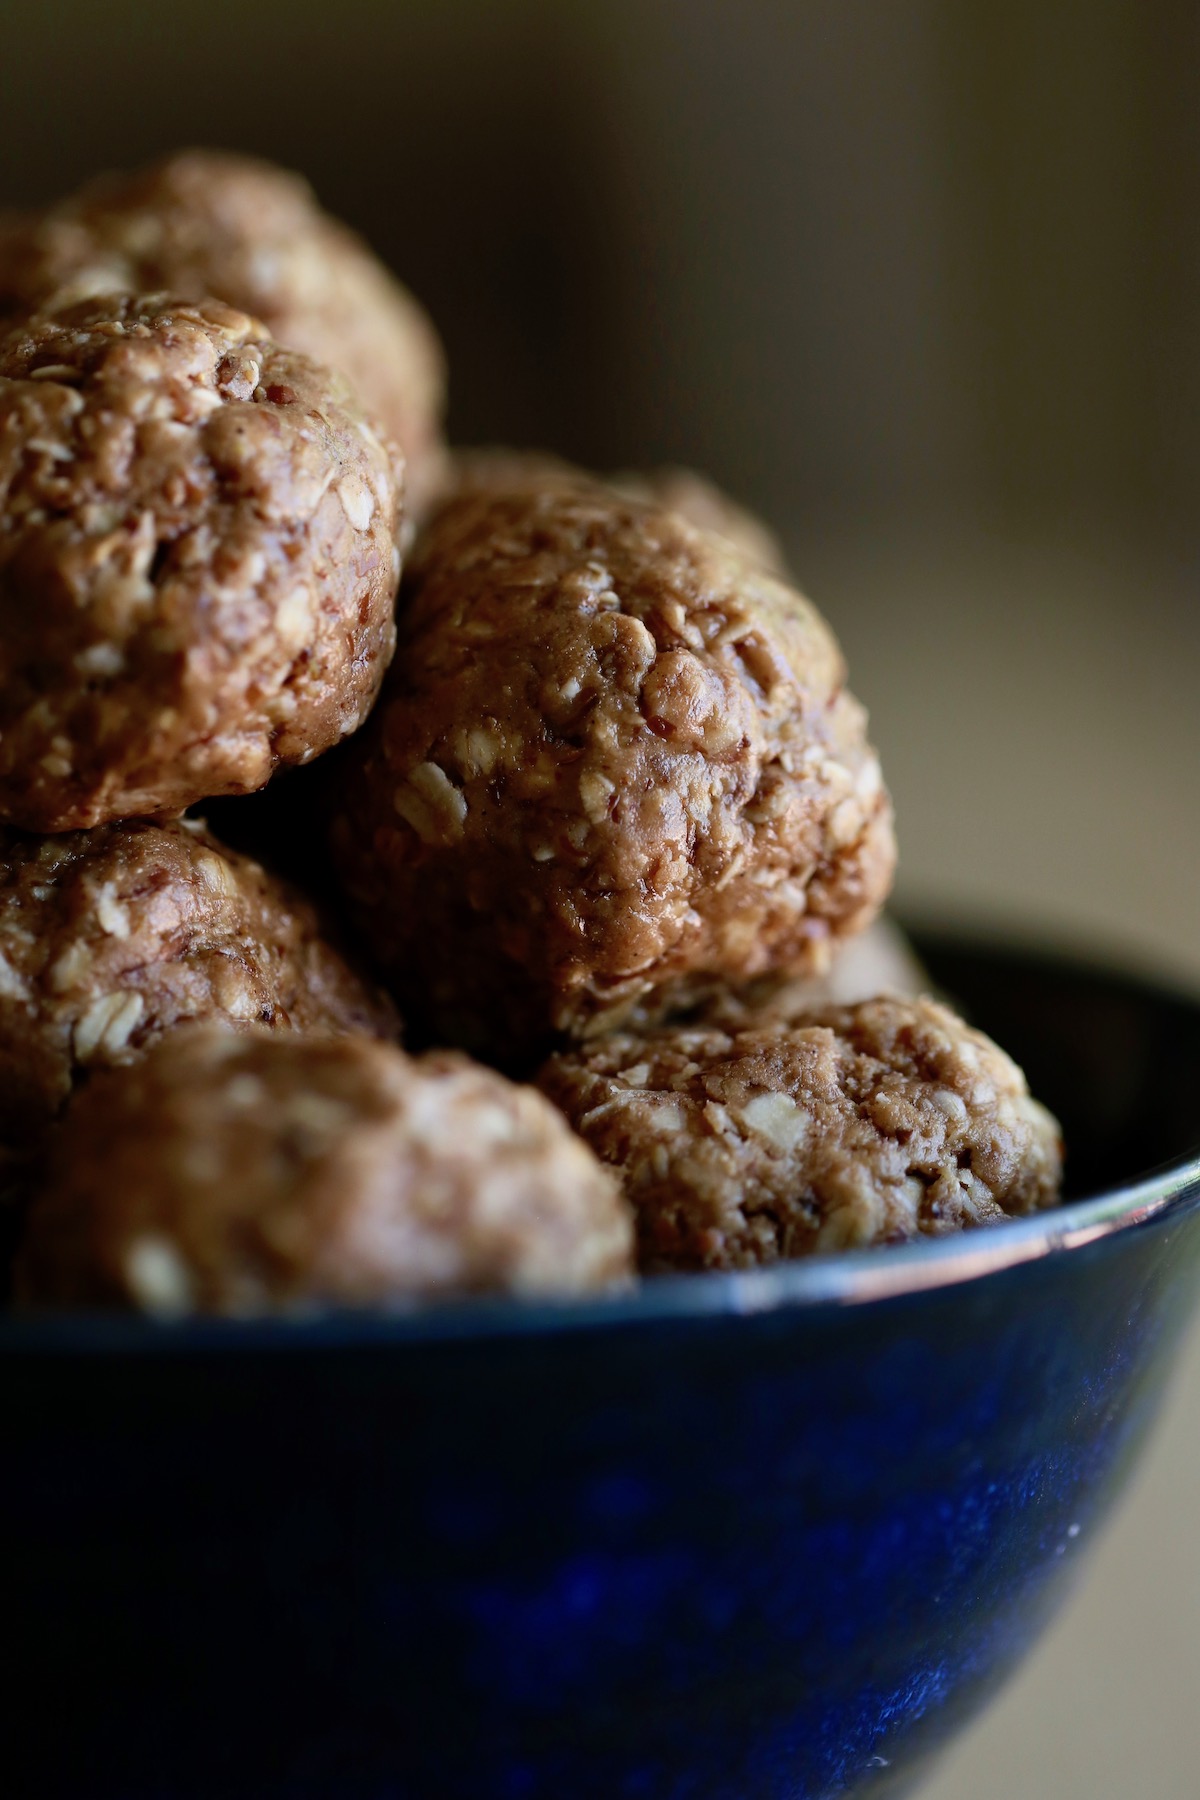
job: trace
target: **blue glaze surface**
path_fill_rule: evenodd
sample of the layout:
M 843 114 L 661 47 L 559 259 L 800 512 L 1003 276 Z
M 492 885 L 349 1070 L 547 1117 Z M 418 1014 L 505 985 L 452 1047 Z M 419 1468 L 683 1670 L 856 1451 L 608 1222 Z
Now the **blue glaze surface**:
M 0 1332 L 2 1614 L 16 1665 L 0 1702 L 14 1795 L 131 1800 L 787 1800 L 899 1792 L 1019 1657 L 1048 1617 L 1139 1448 L 1196 1287 L 1200 1250 L 1200 1165 L 1194 1156 L 1136 1185 L 1131 1179 L 1200 1136 L 1200 1009 L 1133 985 L 1046 964 L 949 950 L 933 966 L 1026 1063 L 1082 1150 L 1080 1184 L 1107 1191 L 1053 1216 L 949 1243 L 835 1259 L 747 1277 L 677 1279 L 587 1307 L 469 1307 L 383 1319 L 167 1329 L 128 1321 L 8 1322 Z M 1078 1030 L 1035 1067 L 1069 1014 Z

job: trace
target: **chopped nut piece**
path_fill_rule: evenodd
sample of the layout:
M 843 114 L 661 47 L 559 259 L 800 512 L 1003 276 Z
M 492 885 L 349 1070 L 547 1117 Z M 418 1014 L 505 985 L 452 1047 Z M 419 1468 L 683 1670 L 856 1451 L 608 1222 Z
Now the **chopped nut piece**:
M 794 1151 L 804 1143 L 811 1122 L 808 1113 L 789 1095 L 779 1092 L 763 1092 L 752 1096 L 736 1107 L 730 1107 L 731 1114 L 747 1130 L 782 1152 Z
M 369 527 L 374 511 L 374 498 L 365 483 L 357 479 L 348 478 L 336 484 L 336 490 L 349 520 L 356 530 L 365 532 Z
M 306 643 L 314 627 L 313 604 L 311 593 L 304 587 L 297 587 L 284 597 L 277 610 L 275 623 L 277 632 L 282 642 L 295 649 Z
M 92 968 L 92 953 L 87 943 L 82 939 L 77 939 L 66 947 L 49 968 L 49 984 L 51 992 L 59 994 L 66 993 L 82 981 Z
M 29 998 L 30 992 L 28 984 L 4 954 L 0 951 L 0 999 L 23 1001 Z
M 195 870 L 207 888 L 219 896 L 228 897 L 236 892 L 236 883 L 231 866 L 224 853 L 218 854 L 212 851 L 202 850 L 195 855 Z
M 116 644 L 100 643 L 89 646 L 74 657 L 74 665 L 79 672 L 87 676 L 110 677 L 121 674 L 125 667 L 125 654 Z
M 607 818 L 610 798 L 616 791 L 615 784 L 599 771 L 586 768 L 581 774 L 579 782 L 581 800 L 588 818 L 593 824 L 600 824 Z

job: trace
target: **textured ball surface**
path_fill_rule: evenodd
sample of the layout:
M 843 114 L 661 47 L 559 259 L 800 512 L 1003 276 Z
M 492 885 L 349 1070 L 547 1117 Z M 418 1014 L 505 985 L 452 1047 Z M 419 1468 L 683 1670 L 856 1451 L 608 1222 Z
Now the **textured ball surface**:
M 641 1263 L 646 1268 L 737 1268 L 825 1251 L 892 1243 L 993 1222 L 1052 1206 L 1059 1196 L 1063 1152 L 1057 1122 L 1029 1094 L 1022 1072 L 992 1041 L 933 1000 L 887 997 L 848 1007 L 815 1007 L 806 1018 L 732 1030 L 698 1025 L 619 1035 L 550 1060 L 538 1081 L 597 1154 L 619 1174 L 637 1215 Z
M 0 829 L 0 1148 L 18 1154 L 36 1145 L 75 1087 L 95 1069 L 136 1059 L 160 1036 L 185 1022 L 211 1020 L 242 1030 L 255 1023 L 298 1032 L 370 1031 L 390 1037 L 397 1027 L 389 1002 L 353 970 L 323 935 L 312 905 L 246 857 L 230 852 L 192 821 L 160 826 L 134 821 L 41 840 Z
M 541 1095 L 449 1052 L 417 1059 L 361 1036 L 327 1040 L 199 1028 L 167 1038 L 139 1064 L 98 1078 L 77 1098 L 61 1130 L 48 1187 L 34 1203 L 17 1277 L 18 1296 L 32 1303 L 114 1305 L 173 1315 L 196 1311 L 242 1315 L 312 1304 L 363 1305 L 482 1292 L 573 1293 L 602 1287 L 631 1273 L 632 1228 L 616 1184 Z
M 44 833 L 183 808 L 212 794 L 254 791 L 281 765 L 305 762 L 359 727 L 376 695 L 393 646 L 398 494 L 389 456 L 336 375 L 270 342 L 257 322 L 219 303 L 111 296 L 15 326 L 0 343 L 0 820 Z
M 264 161 L 221 152 L 189 149 L 132 173 L 103 175 L 51 208 L 0 221 L 0 318 L 41 307 L 54 297 L 61 303 L 114 291 L 169 292 L 195 302 L 212 295 L 262 320 L 275 341 L 345 373 L 367 409 L 404 452 L 409 500 L 414 517 L 440 478 L 443 455 L 440 426 L 445 386 L 444 358 L 436 333 L 425 312 L 352 231 L 320 209 L 306 180 Z
M 842 659 L 829 629 L 805 599 L 720 539 L 569 472 L 499 464 L 460 484 L 420 538 L 402 597 L 397 661 L 370 727 L 349 752 L 335 837 L 336 858 L 362 927 L 402 1001 L 437 1034 L 508 1061 L 558 1033 L 582 1036 L 611 1027 L 633 1008 L 665 1005 L 696 979 L 823 971 L 837 942 L 863 929 L 884 901 L 895 861 L 890 809 L 861 708 L 845 690 Z

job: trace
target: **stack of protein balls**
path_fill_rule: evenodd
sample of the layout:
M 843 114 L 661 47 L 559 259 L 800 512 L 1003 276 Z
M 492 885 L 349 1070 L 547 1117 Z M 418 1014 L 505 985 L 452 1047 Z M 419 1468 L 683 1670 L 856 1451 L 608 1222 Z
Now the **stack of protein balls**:
M 895 866 L 890 804 L 832 633 L 785 577 L 771 535 L 694 476 L 592 478 L 545 457 L 445 453 L 441 350 L 423 311 L 296 177 L 236 157 L 188 152 L 134 176 L 105 178 L 44 213 L 0 220 L 0 1136 L 16 1304 L 240 1313 L 497 1291 L 579 1293 L 655 1271 L 738 1267 L 983 1224 L 1054 1203 L 1062 1163 L 1058 1130 L 1006 1055 L 914 986 L 876 924 Z

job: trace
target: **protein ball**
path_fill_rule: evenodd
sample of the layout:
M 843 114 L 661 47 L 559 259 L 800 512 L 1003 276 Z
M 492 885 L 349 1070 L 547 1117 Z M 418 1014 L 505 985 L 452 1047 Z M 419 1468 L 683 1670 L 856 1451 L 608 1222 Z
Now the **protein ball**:
M 420 539 L 402 601 L 398 658 L 368 732 L 347 751 L 334 836 L 335 858 L 362 927 L 406 1012 L 416 1012 L 432 1032 L 511 1065 L 559 1032 L 581 1037 L 609 1028 L 631 1009 L 675 1004 L 690 982 L 826 969 L 834 946 L 869 923 L 888 892 L 894 860 L 891 812 L 860 706 L 845 692 L 842 659 L 830 631 L 805 599 L 719 539 L 580 476 L 546 470 L 461 484 Z
M 259 323 L 215 301 L 190 306 L 159 297 L 111 296 L 23 323 L 0 341 L 0 819 L 39 832 L 85 827 L 120 817 L 181 810 L 202 797 L 259 789 L 280 765 L 304 763 L 358 728 L 375 698 L 394 644 L 398 496 L 389 454 L 356 409 L 342 378 L 270 342 Z
M 20 1155 L 35 1147 L 80 1080 L 97 1067 L 136 1059 L 155 1039 L 187 1020 L 213 1020 L 241 1029 L 257 1023 L 297 1032 L 371 1031 L 392 1036 L 397 1026 L 390 1002 L 359 977 L 324 937 L 310 903 L 251 861 L 224 848 L 201 827 L 190 821 L 161 826 L 135 821 L 42 840 L 0 829 L 0 1149 Z
M 48 1186 L 34 1203 L 16 1274 L 17 1298 L 28 1304 L 132 1307 L 168 1316 L 197 1312 L 249 1314 L 315 1304 L 370 1306 L 396 1300 L 496 1292 L 563 1294 L 597 1289 L 631 1274 L 632 1224 L 616 1183 L 541 1096 L 449 1052 L 416 1059 L 362 1037 L 325 1041 L 200 1029 L 165 1038 L 140 1064 L 99 1077 L 77 1097 L 62 1128 Z
M 213 295 L 262 320 L 275 341 L 346 373 L 367 409 L 399 444 L 407 463 L 409 505 L 414 518 L 441 474 L 444 365 L 440 342 L 423 308 L 388 272 L 357 235 L 321 210 L 304 178 L 264 162 L 226 153 L 191 149 L 132 173 L 104 175 L 48 210 L 0 221 L 0 317 L 113 291 L 171 292 L 193 302 Z
M 1058 1200 L 1063 1152 L 1057 1122 L 1029 1094 L 1022 1072 L 992 1041 L 932 1000 L 886 997 L 851 1006 L 818 1008 L 803 1021 L 726 1032 L 712 1027 L 678 1027 L 645 1034 L 625 1033 L 550 1060 L 538 1081 L 597 1155 L 618 1173 L 637 1216 L 640 1264 L 645 1269 L 742 1268 L 827 1251 L 894 1243 L 986 1224 L 1052 1206 Z

